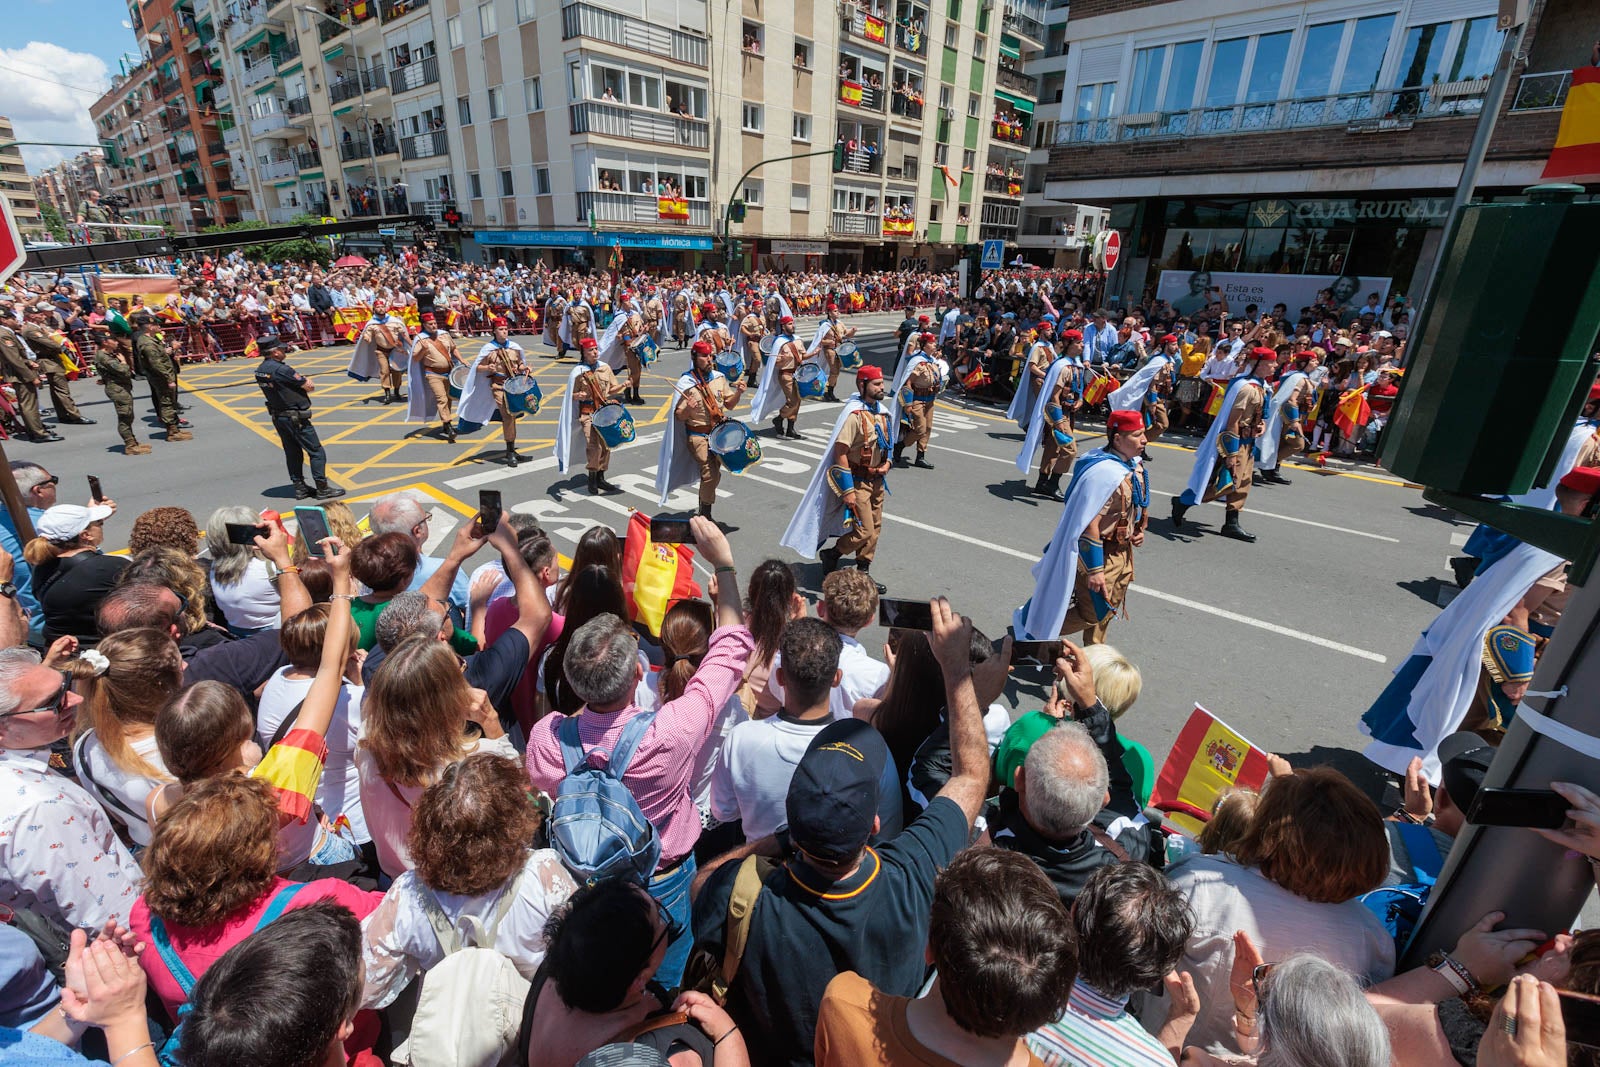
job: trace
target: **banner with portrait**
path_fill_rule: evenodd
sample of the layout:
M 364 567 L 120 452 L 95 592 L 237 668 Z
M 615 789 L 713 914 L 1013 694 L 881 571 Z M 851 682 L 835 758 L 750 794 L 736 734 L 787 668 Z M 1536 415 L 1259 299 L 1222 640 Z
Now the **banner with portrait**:
M 1322 275 L 1163 270 L 1160 275 L 1156 297 L 1170 303 L 1178 314 L 1193 315 L 1219 299 L 1225 300 L 1231 315 L 1241 317 L 1249 304 L 1256 304 L 1261 313 L 1270 313 L 1275 304 L 1284 303 L 1290 320 L 1297 320 L 1302 309 L 1316 305 L 1320 291 L 1330 290 L 1335 305 L 1341 308 L 1363 306 L 1369 294 L 1376 292 L 1381 305 L 1386 303 L 1392 278 L 1350 275 Z

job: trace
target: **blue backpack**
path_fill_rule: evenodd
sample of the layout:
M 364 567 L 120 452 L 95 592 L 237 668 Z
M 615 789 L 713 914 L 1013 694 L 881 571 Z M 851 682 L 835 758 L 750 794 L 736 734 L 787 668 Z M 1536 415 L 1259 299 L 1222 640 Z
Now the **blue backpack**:
M 660 861 L 661 840 L 622 779 L 631 760 L 656 715 L 654 711 L 637 714 L 626 723 L 604 769 L 591 766 L 580 740 L 578 719 L 569 715 L 557 730 L 566 772 L 553 801 L 550 819 L 550 842 L 568 869 L 577 877 L 591 883 L 615 877 L 647 883 Z
M 163 1067 L 181 1067 L 180 1054 L 184 1021 L 192 1009 L 191 997 L 198 980 L 174 950 L 162 919 L 152 912 L 150 916 L 152 940 L 170 974 L 178 984 L 186 1000 L 178 1009 L 177 1025 L 161 1047 L 158 1057 Z M 251 933 L 256 933 L 280 917 L 298 891 L 304 887 L 303 883 L 293 883 L 283 887 L 274 895 Z
M 1401 822 L 1395 824 L 1408 854 L 1417 881 L 1381 887 L 1357 898 L 1378 917 L 1394 940 L 1397 958 L 1403 953 L 1426 906 L 1431 890 L 1445 861 L 1429 829 L 1417 824 Z

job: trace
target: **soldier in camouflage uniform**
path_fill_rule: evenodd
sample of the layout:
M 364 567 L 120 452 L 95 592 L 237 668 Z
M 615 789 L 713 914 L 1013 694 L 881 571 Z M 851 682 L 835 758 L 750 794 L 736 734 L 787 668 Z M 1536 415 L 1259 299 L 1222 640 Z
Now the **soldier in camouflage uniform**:
M 109 328 L 102 325 L 95 328 L 96 349 L 92 362 L 104 390 L 115 409 L 119 434 L 124 442 L 125 455 L 148 455 L 152 450 L 150 446 L 139 441 L 133 431 L 134 413 L 132 389 L 133 385 L 132 369 L 128 358 L 122 354 L 122 349 L 111 341 Z
M 134 317 L 135 336 L 134 349 L 137 362 L 143 369 L 150 387 L 158 418 L 167 429 L 167 440 L 172 442 L 192 440 L 192 434 L 182 428 L 178 411 L 177 364 L 169 349 L 156 335 L 155 318 L 146 312 L 141 312 Z

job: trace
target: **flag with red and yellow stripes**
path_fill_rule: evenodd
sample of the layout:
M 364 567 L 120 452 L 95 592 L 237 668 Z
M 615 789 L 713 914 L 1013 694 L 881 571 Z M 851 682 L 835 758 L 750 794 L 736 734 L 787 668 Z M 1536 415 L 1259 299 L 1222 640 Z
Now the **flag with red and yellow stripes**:
M 1228 788 L 1260 789 L 1268 777 L 1267 755 L 1197 703 L 1193 712 L 1177 738 L 1160 772 L 1151 796 L 1150 804 L 1167 815 L 1167 821 L 1193 837 L 1209 819 L 1218 796 Z
M 655 544 L 650 537 L 650 518 L 642 512 L 635 511 L 630 517 L 624 547 L 622 582 L 628 602 L 630 621 L 643 622 L 652 635 L 659 635 L 666 610 L 675 600 L 698 598 L 703 594 L 693 575 L 693 549 L 683 544 Z
M 365 326 L 371 315 L 370 309 L 363 305 L 352 305 L 347 307 L 334 309 L 331 321 L 334 333 L 347 342 L 353 342 Z
M 1581 67 L 1573 71 L 1554 146 L 1541 175 L 1542 180 L 1600 179 L 1600 66 Z

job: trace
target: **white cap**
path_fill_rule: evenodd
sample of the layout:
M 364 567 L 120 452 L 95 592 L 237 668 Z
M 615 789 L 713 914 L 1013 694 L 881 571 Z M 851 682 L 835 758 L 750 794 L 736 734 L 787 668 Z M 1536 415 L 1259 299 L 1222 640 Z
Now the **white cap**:
M 103 521 L 114 513 L 113 508 L 97 505 L 85 506 L 66 504 L 48 508 L 35 525 L 36 534 L 53 542 L 66 542 L 75 539 L 94 522 Z

